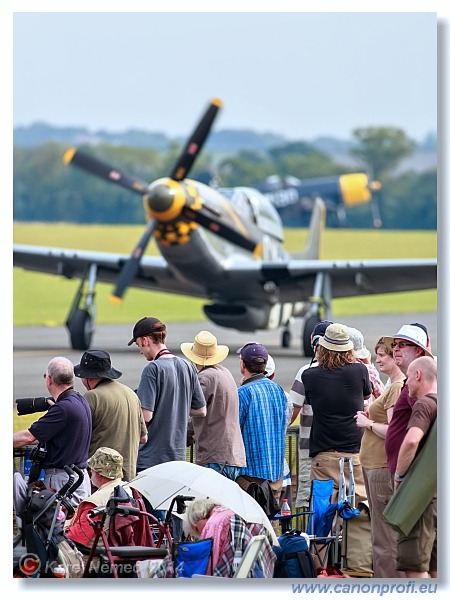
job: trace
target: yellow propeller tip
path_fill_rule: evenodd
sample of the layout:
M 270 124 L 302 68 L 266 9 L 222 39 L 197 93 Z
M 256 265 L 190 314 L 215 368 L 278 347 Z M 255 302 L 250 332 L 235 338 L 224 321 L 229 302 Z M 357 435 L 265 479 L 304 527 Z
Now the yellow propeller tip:
M 119 297 L 114 295 L 111 295 L 110 297 L 110 301 L 115 304 L 121 304 L 122 302 L 122 298 Z
M 218 98 L 213 98 L 210 103 L 219 108 L 221 108 L 223 106 L 223 102 Z
M 65 164 L 69 164 L 72 160 L 76 152 L 76 149 L 72 147 L 72 148 L 69 149 L 64 153 L 63 160 Z

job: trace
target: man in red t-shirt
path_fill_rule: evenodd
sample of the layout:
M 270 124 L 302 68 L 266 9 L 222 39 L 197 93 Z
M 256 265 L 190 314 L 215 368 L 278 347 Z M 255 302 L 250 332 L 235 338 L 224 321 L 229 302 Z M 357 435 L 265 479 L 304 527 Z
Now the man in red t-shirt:
M 403 325 L 394 337 L 384 336 L 384 342 L 388 347 L 392 347 L 394 359 L 402 372 L 406 375 L 408 367 L 412 361 L 421 356 L 427 356 L 433 358 L 428 346 L 428 339 L 427 334 L 423 327 L 416 324 L 412 325 Z M 386 433 L 385 444 L 387 459 L 387 466 L 393 475 L 396 471 L 398 453 L 401 445 L 406 434 L 407 427 L 411 414 L 412 407 L 416 399 L 410 395 L 405 385 L 394 406 L 392 418 Z

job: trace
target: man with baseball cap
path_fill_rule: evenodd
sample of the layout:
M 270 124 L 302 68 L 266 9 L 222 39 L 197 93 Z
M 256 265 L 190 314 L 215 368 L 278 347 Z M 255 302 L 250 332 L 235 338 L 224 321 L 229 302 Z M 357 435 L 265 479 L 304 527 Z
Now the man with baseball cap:
M 426 356 L 434 358 L 429 348 L 429 342 L 426 331 L 421 324 L 409 324 L 402 326 L 394 336 L 384 336 L 384 341 L 387 347 L 392 347 L 395 362 L 406 377 L 408 367 L 412 361 L 421 356 Z M 405 384 L 394 406 L 392 417 L 387 430 L 385 441 L 388 468 L 393 475 L 397 472 L 397 462 L 399 450 L 405 436 L 412 409 L 416 399 L 409 395 L 408 388 Z
M 185 342 L 180 345 L 181 352 L 195 365 L 206 402 L 207 413 L 205 417 L 192 416 L 188 432 L 193 434 L 196 450 L 195 455 L 196 463 L 215 470 L 231 480 L 235 481 L 242 467 L 246 466 L 245 450 L 239 425 L 239 401 L 236 383 L 232 374 L 222 363 L 229 354 L 229 348 L 225 345 L 219 345 L 215 336 L 210 331 L 200 331 L 195 337 L 193 342 Z
M 92 435 L 88 452 L 92 456 L 99 447 L 113 447 L 123 456 L 123 468 L 125 480 L 129 481 L 135 477 L 138 447 L 147 441 L 147 430 L 139 400 L 135 392 L 129 387 L 116 380 L 122 376 L 121 372 L 112 367 L 110 355 L 106 351 L 93 349 L 85 351 L 82 356 L 79 364 L 74 367 L 75 376 L 79 377 L 87 391 L 85 397 L 91 409 L 92 417 Z
M 166 331 L 166 326 L 158 319 L 154 317 L 143 317 L 134 325 L 133 332 L 133 336 L 127 345 L 130 346 L 135 343 L 138 338 L 143 336 L 147 336 L 154 333 L 161 333 Z
M 186 460 L 188 418 L 191 416 L 206 417 L 206 403 L 196 370 L 191 362 L 172 354 L 166 345 L 167 329 L 165 324 L 155 317 L 143 317 L 134 325 L 132 337 L 127 346 L 136 344 L 141 354 L 148 361 L 142 372 L 137 392 L 148 429 L 148 441 L 139 448 L 137 463 L 137 472 L 161 463 L 177 460 Z
M 283 387 L 267 378 L 265 373 L 268 357 L 267 349 L 254 341 L 243 346 L 237 351 L 240 357 L 240 371 L 242 375 L 241 385 L 238 389 L 239 399 L 239 418 L 246 454 L 247 466 L 241 469 L 241 473 L 236 482 L 246 491 L 252 482 L 260 484 L 267 480 L 277 503 L 279 501 L 283 484 L 283 475 L 285 448 L 285 419 L 287 399 Z
M 281 500 L 286 499 L 290 507 L 292 506 L 291 485 L 291 475 L 288 462 L 284 457 L 283 482 Z M 286 406 L 285 425 L 285 435 L 287 435 L 288 428 L 292 421 L 293 407 L 293 402 L 288 392 L 285 392 L 287 402 Z M 266 365 L 265 373 L 266 377 L 272 380 L 275 378 L 276 366 L 273 358 L 269 353 Z

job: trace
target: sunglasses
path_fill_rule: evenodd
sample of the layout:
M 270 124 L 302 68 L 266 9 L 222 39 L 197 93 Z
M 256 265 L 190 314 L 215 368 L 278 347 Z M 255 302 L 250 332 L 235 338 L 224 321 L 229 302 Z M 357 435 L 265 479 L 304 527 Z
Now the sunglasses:
M 416 346 L 416 344 L 409 343 L 401 341 L 402 342 L 395 342 L 395 341 L 390 345 L 393 350 L 396 347 L 400 348 L 400 349 L 408 346 L 412 346 L 410 347 Z

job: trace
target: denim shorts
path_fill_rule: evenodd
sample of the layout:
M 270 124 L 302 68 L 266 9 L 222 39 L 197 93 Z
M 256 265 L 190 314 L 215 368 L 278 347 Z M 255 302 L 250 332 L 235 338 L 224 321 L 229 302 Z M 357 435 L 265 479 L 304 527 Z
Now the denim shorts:
M 238 476 L 239 476 L 241 468 L 239 467 L 226 465 L 226 466 L 216 463 L 208 463 L 202 466 L 210 468 L 220 473 L 229 479 L 235 481 Z

